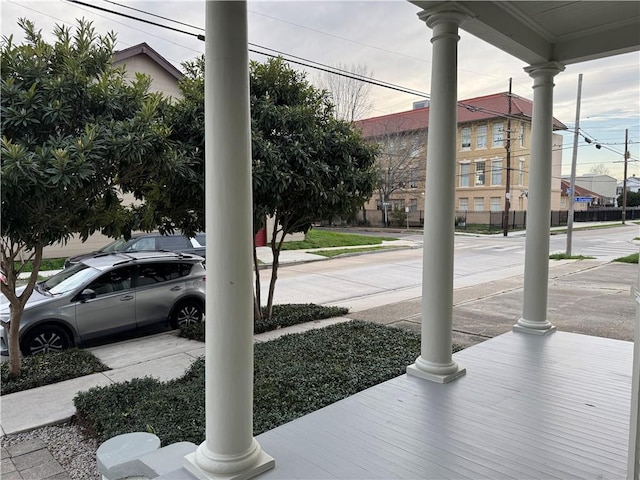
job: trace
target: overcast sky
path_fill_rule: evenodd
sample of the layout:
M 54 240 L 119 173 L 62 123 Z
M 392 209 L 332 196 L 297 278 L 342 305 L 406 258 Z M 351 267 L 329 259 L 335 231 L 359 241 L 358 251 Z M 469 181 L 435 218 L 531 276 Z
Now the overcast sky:
M 417 18 L 419 8 L 403 0 L 358 2 L 354 1 L 252 1 L 248 2 L 249 42 L 327 65 L 364 65 L 374 78 L 426 93 L 430 91 L 431 30 Z M 640 174 L 640 88 L 640 52 L 570 66 L 555 78 L 554 116 L 572 129 L 575 123 L 578 74 L 583 74 L 580 128 L 588 136 L 605 146 L 599 150 L 580 139 L 578 152 L 578 174 L 587 173 L 595 165 L 603 163 L 613 176 L 621 180 L 625 129 L 629 129 L 630 151 L 633 161 L 629 163 L 629 176 Z M 0 0 L 2 36 L 12 34 L 22 39 L 17 23 L 19 17 L 28 17 L 50 38 L 55 23 L 75 25 L 75 19 L 83 17 L 92 20 L 98 32 L 115 31 L 118 37 L 118 49 L 146 42 L 176 66 L 204 52 L 204 43 L 190 36 L 63 1 Z M 532 81 L 524 71 L 525 64 L 461 30 L 459 46 L 459 100 L 507 91 L 509 78 L 513 77 L 513 93 L 532 99 Z M 204 1 L 135 1 L 115 0 L 120 4 L 150 12 L 197 27 L 204 28 Z M 369 93 L 372 106 L 369 117 L 408 110 L 421 97 L 373 86 Z M 104 0 L 85 0 L 99 6 L 197 33 L 201 31 L 124 8 Z M 573 135 L 567 131 L 564 135 L 563 173 L 569 174 L 572 154 Z M 311 70 L 308 77 L 315 81 L 319 74 Z M 267 57 L 253 54 L 251 58 L 262 61 Z

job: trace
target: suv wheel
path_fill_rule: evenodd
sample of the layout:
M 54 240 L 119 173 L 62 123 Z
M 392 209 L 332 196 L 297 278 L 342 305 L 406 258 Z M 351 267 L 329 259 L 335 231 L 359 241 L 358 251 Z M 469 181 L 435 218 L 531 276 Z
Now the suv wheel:
M 25 356 L 30 355 L 60 351 L 69 347 L 71 343 L 67 332 L 61 327 L 54 325 L 44 325 L 46 326 L 37 327 L 30 331 L 21 343 L 21 350 Z
M 199 323 L 203 320 L 203 307 L 200 302 L 193 300 L 189 300 L 180 303 L 173 313 L 171 321 L 171 325 L 173 328 L 177 328 Z

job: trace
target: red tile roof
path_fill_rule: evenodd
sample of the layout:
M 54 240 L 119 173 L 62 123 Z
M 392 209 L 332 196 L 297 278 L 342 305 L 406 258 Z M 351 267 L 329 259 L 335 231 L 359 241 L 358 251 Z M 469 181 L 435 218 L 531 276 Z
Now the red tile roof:
M 578 186 L 579 185 L 574 185 L 575 191 L 575 196 L 580 197 L 605 198 L 601 195 L 582 187 Z M 569 196 L 568 192 L 570 189 L 570 181 L 561 178 L 561 196 Z
M 428 128 L 429 118 L 429 106 L 412 110 L 362 120 L 355 122 L 362 132 L 365 138 L 375 137 L 394 133 L 414 131 Z M 459 101 L 457 112 L 458 124 L 483 120 L 505 117 L 508 113 L 508 92 L 504 92 L 495 94 Z M 512 94 L 512 104 L 511 108 L 512 116 L 530 119 L 533 107 L 533 102 L 525 98 Z M 564 124 L 554 118 L 553 123 L 554 130 L 563 130 L 567 128 Z

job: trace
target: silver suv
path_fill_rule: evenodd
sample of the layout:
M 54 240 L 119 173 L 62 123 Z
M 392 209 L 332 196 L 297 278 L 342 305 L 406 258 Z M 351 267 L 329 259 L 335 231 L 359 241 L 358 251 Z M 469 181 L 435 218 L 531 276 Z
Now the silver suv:
M 37 284 L 26 305 L 20 327 L 20 340 L 21 352 L 25 355 L 58 350 L 81 344 L 88 340 L 156 323 L 169 322 L 173 328 L 202 321 L 205 301 L 205 271 L 202 263 L 204 259 L 198 256 L 168 252 L 105 253 L 82 261 Z M 8 332 L 0 326 L 0 354 L 8 355 Z M 9 317 L 9 305 L 5 296 L 0 296 L 0 318 L 6 322 Z

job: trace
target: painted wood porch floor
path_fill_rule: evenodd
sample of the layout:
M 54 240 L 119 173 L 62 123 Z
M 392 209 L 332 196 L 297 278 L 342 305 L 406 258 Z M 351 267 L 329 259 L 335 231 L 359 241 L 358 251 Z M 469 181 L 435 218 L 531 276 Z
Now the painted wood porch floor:
M 560 332 L 544 337 L 519 333 L 508 333 L 469 348 L 454 355 L 454 360 L 467 369 L 466 375 L 449 384 L 441 385 L 403 375 L 258 436 L 262 449 L 276 459 L 276 468 L 262 475 L 259 479 L 499 479 L 503 478 L 568 479 L 623 479 L 626 475 L 633 347 L 631 342 Z

